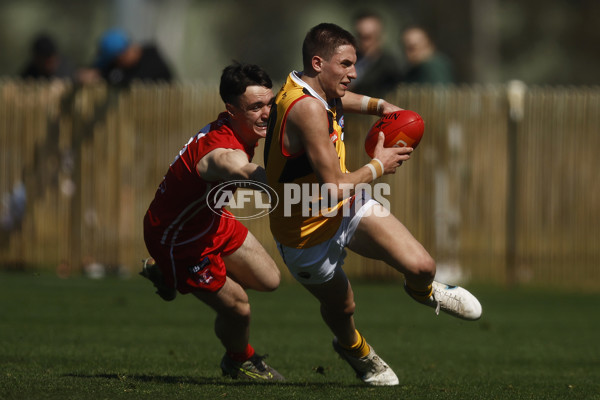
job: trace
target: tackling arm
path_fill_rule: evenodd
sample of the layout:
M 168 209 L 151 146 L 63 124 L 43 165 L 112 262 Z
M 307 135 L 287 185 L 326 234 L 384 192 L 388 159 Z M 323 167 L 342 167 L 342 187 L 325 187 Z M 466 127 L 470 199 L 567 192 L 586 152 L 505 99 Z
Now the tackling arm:
M 248 161 L 248 156 L 242 150 L 232 149 L 218 148 L 205 155 L 198 163 L 196 168 L 199 174 L 207 181 L 212 181 L 251 180 L 266 184 L 266 176 L 264 168 L 254 163 Z

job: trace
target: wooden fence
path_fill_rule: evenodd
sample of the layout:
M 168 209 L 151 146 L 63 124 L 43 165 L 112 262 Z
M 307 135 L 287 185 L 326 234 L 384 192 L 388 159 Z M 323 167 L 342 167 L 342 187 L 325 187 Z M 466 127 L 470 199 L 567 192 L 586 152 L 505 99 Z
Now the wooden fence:
M 382 182 L 391 184 L 390 208 L 437 259 L 439 273 L 448 280 L 541 285 L 600 290 L 600 161 L 600 88 L 532 87 L 524 92 L 522 115 L 511 118 L 506 85 L 437 87 L 401 86 L 387 100 L 420 113 L 426 122 L 426 135 L 410 161 L 404 164 L 395 175 L 383 177 Z M 193 83 L 135 86 L 126 92 L 99 86 L 82 88 L 63 82 L 38 84 L 7 80 L 0 83 L 0 189 L 1 201 L 0 268 L 53 268 L 65 276 L 95 262 L 136 272 L 146 252 L 142 236 L 142 218 L 167 167 L 187 139 L 224 109 L 216 87 Z M 346 115 L 346 138 L 350 170 L 368 162 L 361 142 L 374 117 Z M 377 262 L 350 254 L 344 267 L 351 275 L 372 278 L 396 279 L 400 275 Z M 270 235 L 267 217 L 246 222 L 285 272 Z M 255 161 L 262 163 L 262 143 L 257 150 Z

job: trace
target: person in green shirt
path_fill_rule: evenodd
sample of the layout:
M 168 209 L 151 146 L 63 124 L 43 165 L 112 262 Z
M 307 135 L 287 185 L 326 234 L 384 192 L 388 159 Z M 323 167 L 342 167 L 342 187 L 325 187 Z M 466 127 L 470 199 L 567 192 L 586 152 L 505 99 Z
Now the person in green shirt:
M 409 26 L 403 31 L 402 40 L 408 68 L 404 76 L 403 83 L 420 83 L 443 84 L 453 83 L 454 79 L 451 62 L 446 56 L 437 50 L 434 43 L 426 30 L 419 26 Z

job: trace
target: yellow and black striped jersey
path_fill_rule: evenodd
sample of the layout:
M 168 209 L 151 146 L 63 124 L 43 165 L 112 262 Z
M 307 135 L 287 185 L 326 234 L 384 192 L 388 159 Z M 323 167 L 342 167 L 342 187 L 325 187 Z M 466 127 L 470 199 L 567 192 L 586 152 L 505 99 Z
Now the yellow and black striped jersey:
M 304 151 L 291 155 L 284 149 L 283 140 L 287 116 L 294 104 L 307 96 L 311 96 L 321 100 L 326 111 L 329 122 L 329 133 L 331 141 L 338 155 L 340 168 L 344 173 L 348 172 L 345 165 L 345 146 L 343 140 L 343 113 L 341 99 L 336 99 L 330 104 L 320 96 L 300 78 L 299 74 L 294 71 L 288 77 L 284 85 L 277 95 L 270 115 L 265 146 L 265 166 L 269 185 L 274 189 L 279 198 L 279 205 L 269 214 L 271 231 L 276 240 L 287 246 L 298 248 L 309 247 L 323 242 L 331 238 L 340 226 L 342 215 L 341 209 L 345 200 L 323 210 L 313 210 L 312 203 L 307 204 L 306 197 L 313 193 L 319 193 L 320 189 L 316 176 Z M 298 200 L 299 195 L 303 196 L 303 200 Z

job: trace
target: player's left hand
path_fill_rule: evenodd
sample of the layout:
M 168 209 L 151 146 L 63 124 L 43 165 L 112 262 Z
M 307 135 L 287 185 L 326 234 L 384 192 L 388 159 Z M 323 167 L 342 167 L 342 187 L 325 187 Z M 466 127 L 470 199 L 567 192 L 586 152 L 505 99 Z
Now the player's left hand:
M 397 111 L 404 110 L 403 109 L 384 100 L 383 101 L 381 105 L 378 109 L 378 112 L 379 116 L 382 116 L 389 113 Z

